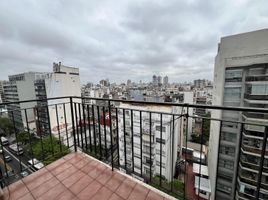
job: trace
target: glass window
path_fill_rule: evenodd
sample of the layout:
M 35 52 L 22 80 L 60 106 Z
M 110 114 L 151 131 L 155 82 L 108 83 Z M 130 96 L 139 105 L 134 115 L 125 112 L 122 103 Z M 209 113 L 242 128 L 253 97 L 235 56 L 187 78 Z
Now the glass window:
M 156 130 L 159 131 L 161 130 L 161 126 L 156 126 Z M 162 132 L 165 132 L 166 131 L 166 127 L 162 126 Z
M 268 95 L 268 85 L 266 84 L 259 84 L 257 85 L 252 85 L 248 86 L 248 90 L 249 94 L 254 95 Z
M 241 88 L 239 87 L 232 87 L 228 88 L 225 88 L 224 91 L 224 101 L 240 101 L 241 97 Z
M 225 75 L 225 81 L 228 82 L 241 82 L 242 80 L 242 69 L 238 69 L 240 70 L 226 70 Z

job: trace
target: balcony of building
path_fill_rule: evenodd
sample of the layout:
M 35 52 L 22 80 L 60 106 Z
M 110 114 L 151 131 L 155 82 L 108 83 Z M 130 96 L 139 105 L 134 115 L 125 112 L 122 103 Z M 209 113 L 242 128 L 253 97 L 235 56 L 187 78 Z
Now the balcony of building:
M 2 175 L 1 181 L 5 198 L 13 199 L 170 199 L 174 198 L 194 200 L 201 199 L 202 187 L 204 177 L 196 178 L 197 174 L 193 172 L 193 163 L 207 165 L 207 153 L 203 148 L 208 145 L 208 139 L 205 133 L 205 123 L 214 121 L 220 124 L 225 120 L 198 116 L 190 116 L 186 108 L 195 108 L 238 111 L 242 112 L 251 111 L 255 113 L 260 113 L 264 111 L 259 109 L 180 104 L 172 103 L 139 102 L 105 99 L 86 98 L 92 100 L 102 101 L 105 103 L 88 105 L 81 97 L 59 97 L 61 98 L 30 100 L 23 102 L 4 103 L 3 106 L 20 104 L 32 102 L 47 102 L 31 108 L 15 109 L 8 110 L 12 125 L 15 123 L 14 113 L 19 112 L 22 117 L 23 128 L 19 129 L 14 126 L 12 128 L 13 139 L 8 138 L 10 143 L 17 145 L 18 149 L 23 148 L 23 153 L 18 152 L 15 147 L 13 151 L 0 140 L 2 152 L 0 163 Z M 197 138 L 200 149 L 193 151 L 187 148 L 189 140 L 186 136 L 189 118 L 198 119 L 201 123 L 200 132 Z M 255 153 L 259 157 L 258 164 L 258 172 L 265 174 L 265 151 L 266 143 L 261 143 Z M 118 113 L 123 110 L 119 105 L 120 101 L 141 106 L 138 110 L 123 108 L 129 114 L 130 121 L 124 131 L 125 118 Z M 177 112 L 165 113 L 160 110 L 143 110 L 142 104 L 164 107 L 171 106 L 177 108 Z M 254 181 L 261 183 L 255 194 L 260 196 L 262 189 L 267 186 L 258 176 Z M 239 148 L 243 154 L 243 148 L 249 146 L 247 150 L 252 150 L 255 143 L 249 143 L 241 142 Z M 45 118 L 49 131 L 45 131 L 39 127 L 41 123 L 40 118 Z M 241 130 L 245 130 L 245 125 L 251 125 L 243 121 L 236 121 L 235 123 L 241 125 Z M 47 110 L 49 114 L 44 115 L 39 111 L 43 109 Z M 244 159 L 242 164 L 250 163 L 250 159 Z M 267 138 L 266 129 L 262 134 L 262 138 Z M 30 121 L 34 121 L 35 127 L 30 127 Z M 147 119 L 150 115 L 154 116 L 155 120 Z M 234 168 L 234 177 L 239 175 Z M 14 160 L 10 162 L 6 156 L 10 157 Z M 225 137 L 227 143 L 230 137 Z M 136 114 L 136 119 L 131 115 Z M 208 188 L 208 192 L 214 192 Z M 164 119 L 164 115 L 169 117 Z M 184 153 L 181 149 L 186 149 Z

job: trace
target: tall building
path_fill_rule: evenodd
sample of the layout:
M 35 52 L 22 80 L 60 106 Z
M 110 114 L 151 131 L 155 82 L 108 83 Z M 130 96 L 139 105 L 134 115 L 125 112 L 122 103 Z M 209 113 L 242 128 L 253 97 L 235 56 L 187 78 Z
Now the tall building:
M 153 85 L 157 85 L 158 83 L 157 76 L 155 75 L 153 75 L 152 80 Z
M 76 96 L 81 97 L 80 79 L 79 72 L 79 68 L 72 67 L 66 66 L 60 62 L 58 63 L 53 63 L 53 73 L 47 73 L 45 77 L 41 80 L 35 81 L 37 95 L 38 99 L 51 98 L 69 96 Z M 62 135 L 66 136 L 65 129 L 71 129 L 71 118 L 67 117 L 65 122 L 65 116 L 71 116 L 70 102 L 70 98 L 61 99 L 51 100 L 39 102 L 39 116 L 42 117 L 43 115 L 43 119 L 40 123 L 37 128 L 42 128 L 42 131 L 47 130 L 47 110 L 45 106 L 47 105 L 49 114 L 51 132 L 58 137 L 58 124 L 60 132 L 64 132 Z M 81 103 L 81 99 L 74 99 L 74 102 Z
M 31 99 L 35 99 L 39 100 L 49 98 L 68 96 L 81 96 L 79 69 L 65 66 L 60 63 L 59 64 L 53 63 L 53 73 L 28 72 L 9 76 L 9 81 L 4 83 L 5 102 L 11 102 L 22 101 Z M 68 99 L 62 99 L 43 101 L 36 101 L 25 103 L 15 104 L 11 104 L 7 106 L 9 112 L 9 116 L 12 120 L 12 113 L 14 113 L 14 119 L 17 129 L 21 130 L 27 127 L 25 114 L 23 109 L 30 108 L 32 109 L 27 109 L 27 115 L 29 127 L 31 129 L 35 129 L 37 134 L 41 133 L 45 134 L 49 132 L 49 122 L 52 133 L 58 136 L 58 121 L 59 123 L 60 131 L 65 130 L 65 125 L 70 126 L 71 122 L 71 118 L 66 118 L 67 125 L 65 124 L 64 109 L 66 116 L 71 116 L 70 111 L 70 104 L 67 103 L 71 100 L 67 98 Z M 76 102 L 82 102 L 78 98 Z M 49 112 L 49 118 L 47 117 Z
M 264 137 L 264 126 L 243 125 L 244 127 L 239 123 L 222 122 L 221 126 L 219 122 L 213 121 L 211 124 L 208 161 L 209 165 L 209 173 L 212 189 L 212 199 L 256 199 L 256 194 L 259 194 L 260 199 L 268 199 L 268 159 L 265 155 L 263 166 L 261 166 L 260 167 L 261 155 Z M 215 60 L 213 98 L 213 105 L 230 106 L 239 106 L 263 108 L 268 108 L 268 39 L 268 29 L 260 30 L 221 38 L 218 48 L 218 53 Z M 267 116 L 265 115 L 246 112 L 222 111 L 214 111 L 212 113 L 212 118 L 222 118 L 223 120 L 242 121 L 267 125 Z M 263 171 L 261 175 L 260 187 L 257 187 L 258 183 L 258 175 L 263 167 Z M 264 155 L 268 154 L 268 147 Z
M 37 99 L 35 88 L 35 84 L 34 84 L 36 80 L 43 79 L 45 75 L 45 73 L 35 72 L 26 72 L 21 74 L 11 75 L 9 77 L 9 81 L 4 82 L 3 86 L 5 99 L 5 102 L 11 103 L 12 102 L 28 100 L 33 99 Z M 33 108 L 37 106 L 37 102 L 30 102 L 26 103 L 14 104 L 9 104 L 7 107 L 10 119 L 13 121 L 13 117 L 14 115 L 14 119 L 15 127 L 19 130 L 23 130 L 26 125 L 26 121 L 23 108 L 24 109 L 29 108 Z M 27 109 L 27 115 L 30 128 L 36 128 L 35 125 L 35 113 L 33 109 Z
M 168 85 L 168 76 L 165 76 L 163 79 L 163 85 L 166 86 Z
M 125 109 L 125 123 L 124 125 L 123 110 L 120 109 L 119 118 L 119 137 L 120 159 L 120 165 L 124 166 L 127 165 L 127 168 L 132 169 L 134 166 L 134 172 L 138 174 L 143 174 L 143 177 L 149 177 L 150 173 L 150 166 L 152 163 L 152 176 L 160 175 L 161 174 L 170 182 L 174 174 L 171 174 L 172 169 L 175 174 L 175 165 L 177 157 L 176 151 L 177 152 L 179 138 L 179 128 L 180 120 L 175 118 L 174 127 L 174 138 L 171 137 L 173 133 L 172 131 L 173 122 L 172 115 L 162 115 L 162 137 L 161 135 L 160 114 L 154 113 L 153 112 L 177 113 L 181 112 L 177 108 L 170 106 L 156 106 L 136 105 L 121 103 L 119 107 Z M 133 110 L 133 152 L 132 149 L 131 112 L 130 109 Z M 150 120 L 149 112 L 152 112 L 151 121 L 151 146 L 150 143 Z M 136 110 L 145 110 L 142 113 L 142 120 L 140 123 L 140 112 Z M 126 149 L 126 161 L 124 154 Z M 151 159 L 150 156 L 150 145 L 151 147 Z M 173 152 L 173 164 L 172 161 L 172 150 Z M 132 155 L 134 158 L 134 163 L 132 160 Z M 142 143 L 141 140 L 141 131 L 142 133 Z M 161 162 L 162 169 L 160 169 L 160 164 Z
M 5 81 L 0 81 L 0 103 L 6 102 L 5 101 L 4 94 L 4 90 L 3 85 Z
M 194 84 L 195 88 L 203 88 L 207 86 L 208 84 L 208 80 L 202 79 L 196 79 L 198 80 L 194 80 Z
M 162 83 L 162 78 L 163 77 L 159 76 L 158 75 L 157 80 L 158 85 L 161 85 Z

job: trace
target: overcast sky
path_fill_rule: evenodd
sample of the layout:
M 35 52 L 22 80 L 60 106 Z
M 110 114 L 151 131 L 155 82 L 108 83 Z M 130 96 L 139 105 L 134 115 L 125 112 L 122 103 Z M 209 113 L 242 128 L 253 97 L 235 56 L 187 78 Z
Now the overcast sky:
M 151 81 L 152 74 L 161 75 L 168 75 L 172 82 L 190 81 L 199 78 L 205 78 L 212 79 L 214 60 L 217 50 L 217 44 L 222 36 L 230 35 L 259 29 L 268 28 L 268 0 L 231 0 L 227 1 L 221 0 L 164 0 L 160 1 L 154 0 L 109 0 L 105 1 L 99 0 L 55 0 L 51 1 L 29 0 L 1 0 L 0 8 L 0 79 L 7 79 L 8 75 L 28 71 L 42 71 L 47 72 L 52 71 L 52 63 L 61 61 L 65 65 L 79 67 L 82 84 L 88 81 L 96 82 L 104 78 L 109 78 L 111 82 L 120 82 L 128 79 L 135 80 Z

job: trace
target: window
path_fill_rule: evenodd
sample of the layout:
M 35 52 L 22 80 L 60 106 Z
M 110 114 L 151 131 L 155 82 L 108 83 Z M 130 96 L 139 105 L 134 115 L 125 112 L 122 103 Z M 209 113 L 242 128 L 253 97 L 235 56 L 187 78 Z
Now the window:
M 241 88 L 239 87 L 226 87 L 224 90 L 224 101 L 240 101 L 241 97 Z
M 222 132 L 221 135 L 221 139 L 226 141 L 235 142 L 236 140 L 236 134 L 227 132 Z
M 268 95 L 268 85 L 266 84 L 260 84 L 256 85 L 248 85 L 247 89 L 247 93 L 253 95 Z
M 163 139 L 161 140 L 160 138 L 156 138 L 156 142 L 159 143 L 165 144 L 165 140 Z
M 156 126 L 156 130 L 159 131 L 161 131 L 161 126 Z M 166 132 L 166 127 L 162 126 L 162 132 Z
M 220 167 L 232 170 L 234 169 L 234 163 L 232 161 L 224 160 L 220 159 L 219 161 L 219 165 L 218 163 L 219 167 Z
M 242 80 L 242 69 L 237 69 L 239 70 L 226 70 L 225 75 L 225 81 L 228 82 L 241 82 Z
M 220 153 L 230 156 L 234 156 L 235 154 L 235 148 L 233 147 L 222 146 L 221 148 L 220 146 Z

